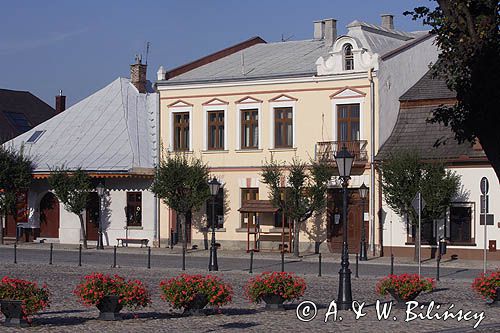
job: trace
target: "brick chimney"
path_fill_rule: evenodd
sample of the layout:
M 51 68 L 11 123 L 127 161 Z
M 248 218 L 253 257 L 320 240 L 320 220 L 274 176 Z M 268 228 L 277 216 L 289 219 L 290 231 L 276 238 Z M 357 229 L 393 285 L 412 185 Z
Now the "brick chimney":
M 384 28 L 393 30 L 394 28 L 394 16 L 391 14 L 382 14 L 381 17 L 381 24 Z
M 146 93 L 146 80 L 147 66 L 146 64 L 142 64 L 142 61 L 141 56 L 137 55 L 135 59 L 135 64 L 131 65 L 130 68 L 131 73 L 130 74 L 130 79 L 132 84 L 136 87 L 140 94 L 141 93 Z
M 337 20 L 332 18 L 328 19 L 325 19 L 317 21 L 314 21 L 314 39 L 325 40 L 326 45 L 332 46 L 337 37 Z
M 65 97 L 62 93 L 62 91 L 61 89 L 58 96 L 55 96 L 55 109 L 57 114 L 61 113 L 62 112 L 66 109 L 66 95 Z

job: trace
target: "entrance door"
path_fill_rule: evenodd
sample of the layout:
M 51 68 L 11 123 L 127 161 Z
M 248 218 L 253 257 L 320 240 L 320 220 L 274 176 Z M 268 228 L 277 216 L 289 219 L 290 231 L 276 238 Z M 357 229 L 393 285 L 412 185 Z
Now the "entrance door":
M 86 226 L 87 240 L 98 241 L 99 212 L 99 198 L 96 192 L 91 192 L 88 199 L 87 203 L 86 214 Z
M 342 189 L 335 189 L 328 192 L 328 231 L 329 247 L 331 252 L 341 253 L 342 249 L 343 233 L 343 219 L 342 212 L 343 194 Z M 362 202 L 357 189 L 348 189 L 348 212 L 347 216 L 348 230 L 348 243 L 349 253 L 354 253 L 359 252 L 359 247 L 361 239 L 362 204 Z M 368 241 L 368 223 L 364 221 L 365 225 L 366 238 Z M 368 213 L 368 200 L 365 200 L 365 208 L 364 212 Z
M 40 201 L 40 237 L 55 238 L 59 238 L 59 202 L 55 195 L 48 191 Z

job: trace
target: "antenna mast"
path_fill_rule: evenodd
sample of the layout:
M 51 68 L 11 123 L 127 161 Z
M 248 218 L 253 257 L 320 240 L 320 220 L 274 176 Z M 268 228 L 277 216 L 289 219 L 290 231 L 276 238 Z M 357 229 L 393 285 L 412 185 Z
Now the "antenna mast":
M 145 63 L 147 66 L 148 62 L 148 55 L 149 53 L 150 43 L 149 40 L 146 44 L 146 52 Z

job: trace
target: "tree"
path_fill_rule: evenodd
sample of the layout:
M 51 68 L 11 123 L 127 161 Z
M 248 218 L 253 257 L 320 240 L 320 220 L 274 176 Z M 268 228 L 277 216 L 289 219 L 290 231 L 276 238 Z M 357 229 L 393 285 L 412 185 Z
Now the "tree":
M 63 166 L 52 171 L 48 179 L 49 185 L 59 200 L 64 206 L 66 210 L 78 216 L 81 228 L 81 234 L 83 242 L 83 247 L 87 250 L 87 234 L 83 217 L 83 214 L 86 208 L 89 195 L 94 189 L 90 176 L 84 171 L 79 168 L 74 171 L 65 170 Z
M 186 220 L 192 216 L 193 211 L 198 211 L 210 196 L 208 184 L 209 175 L 208 166 L 199 159 L 193 157 L 189 159 L 184 155 L 176 154 L 172 155 L 168 154 L 166 158 L 161 160 L 159 165 L 155 169 L 155 176 L 150 190 L 168 206 L 179 214 L 184 217 L 182 222 L 183 250 L 185 251 L 187 247 L 187 237 Z
M 263 166 L 262 181 L 269 186 L 270 192 L 269 197 L 273 204 L 277 207 L 292 221 L 294 236 L 293 250 L 294 256 L 299 257 L 299 232 L 300 224 L 307 220 L 315 213 L 321 212 L 326 207 L 326 197 L 327 185 L 333 174 L 333 168 L 326 163 L 320 162 L 311 162 L 310 166 L 294 157 L 290 166 L 284 166 L 272 159 Z
M 437 108 L 433 113 L 432 122 L 438 122 L 450 127 L 455 134 L 455 138 L 460 142 L 468 141 L 473 142 L 478 139 L 487 157 L 500 180 L 500 134 L 496 126 L 500 123 L 500 114 L 497 109 L 500 102 L 500 92 L 498 88 L 500 77 L 500 62 L 498 58 L 500 51 L 500 34 L 499 30 L 500 16 L 500 3 L 496 0 L 437 0 L 438 7 L 432 9 L 425 7 L 418 7 L 404 15 L 412 15 L 414 19 L 423 19 L 424 24 L 430 25 L 432 33 L 436 35 L 436 43 L 440 50 L 437 63 L 432 67 L 434 75 L 444 78 L 449 88 L 457 93 L 457 101 L 454 106 Z
M 16 214 L 15 207 L 16 193 L 21 190 L 27 189 L 32 181 L 33 164 L 29 158 L 23 154 L 23 149 L 18 151 L 0 146 L 0 191 L 3 193 L 0 196 L 0 244 L 4 244 L 3 233 L 4 235 L 3 224 L 3 218 L 6 221 L 8 213 Z
M 453 197 L 458 193 L 460 184 L 460 177 L 453 172 L 445 169 L 444 165 L 440 163 L 428 163 L 422 162 L 419 156 L 414 153 L 405 151 L 390 155 L 388 159 L 383 162 L 380 167 L 382 179 L 382 189 L 385 201 L 390 208 L 399 215 L 406 218 L 406 222 L 410 225 L 416 226 L 418 223 L 418 216 L 412 206 L 412 202 L 417 192 L 420 192 L 426 203 L 425 207 L 422 212 L 423 219 L 436 219 L 441 217 L 450 204 Z M 418 260 L 419 237 L 416 237 L 415 244 L 415 260 Z M 422 231 L 417 229 L 417 235 Z

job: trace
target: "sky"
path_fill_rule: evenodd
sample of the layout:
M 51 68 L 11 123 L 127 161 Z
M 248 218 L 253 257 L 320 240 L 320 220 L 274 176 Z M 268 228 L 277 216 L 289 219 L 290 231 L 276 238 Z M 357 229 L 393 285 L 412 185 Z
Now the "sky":
M 258 35 L 268 42 L 280 41 L 283 37 L 290 40 L 310 39 L 313 35 L 313 21 L 326 18 L 337 18 L 338 34 L 346 33 L 345 26 L 355 19 L 380 25 L 380 14 L 394 14 L 395 29 L 406 31 L 429 29 L 401 14 L 405 11 L 424 5 L 433 5 L 429 0 L 343 0 L 164 0 L 160 1 L 98 0 L 73 1 L 61 0 L 18 0 L 14 1 L 0 0 L 0 88 L 29 91 L 54 107 L 54 97 L 62 89 L 67 98 L 68 107 L 105 86 L 118 77 L 129 77 L 130 72 L 129 65 L 133 63 L 136 54 L 142 54 L 145 61 L 146 43 L 150 43 L 148 59 L 148 79 L 155 82 L 158 66 L 163 65 L 167 70 Z

